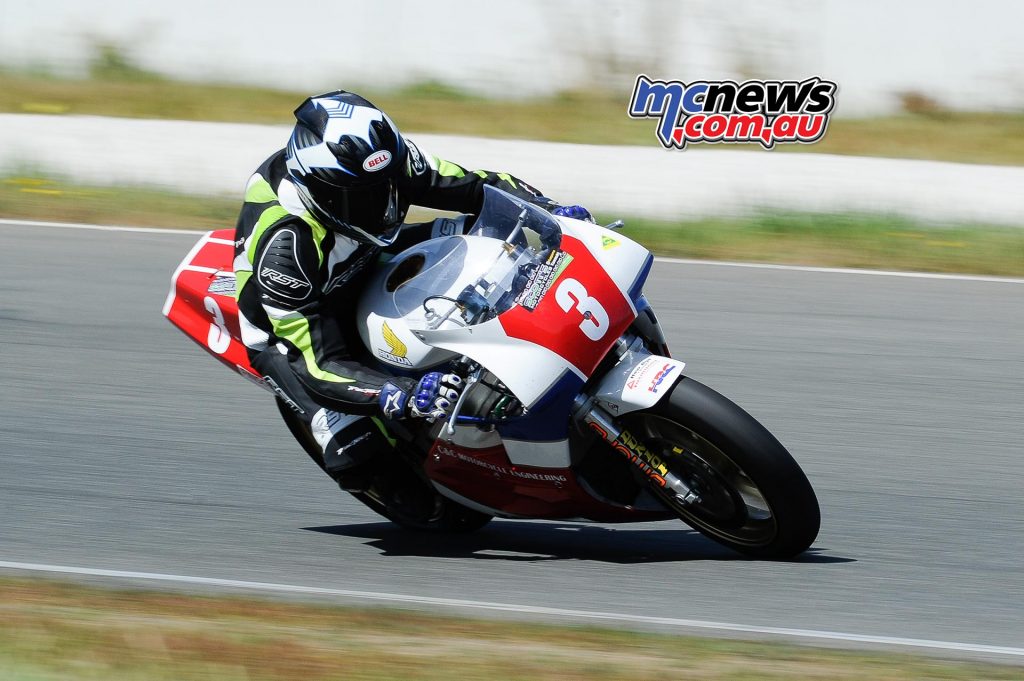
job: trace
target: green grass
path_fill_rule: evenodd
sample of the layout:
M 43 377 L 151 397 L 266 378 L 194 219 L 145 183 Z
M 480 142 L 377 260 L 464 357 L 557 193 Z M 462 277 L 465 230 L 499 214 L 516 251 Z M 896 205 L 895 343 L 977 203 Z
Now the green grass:
M 30 176 L 0 178 L 0 217 L 17 218 L 45 221 L 160 227 L 206 230 L 233 227 L 242 203 L 241 195 L 236 199 L 184 195 L 161 190 L 131 187 L 96 187 L 71 184 L 50 178 Z
M 671 224 L 640 220 L 628 221 L 624 233 L 659 254 L 713 260 L 733 260 L 825 266 L 1013 276 L 1024 276 L 1024 229 L 978 225 L 937 227 L 895 216 L 851 214 L 780 213 L 774 212 L 743 218 L 712 219 Z
M 91 588 L 50 581 L 0 578 L 0 678 L 11 681 L 77 680 L 152 681 L 191 679 L 266 681 L 324 680 L 499 681 L 507 679 L 538 680 L 651 681 L 687 678 L 707 680 L 774 679 L 942 679 L 950 681 L 1020 679 L 1020 668 L 989 664 L 947 661 L 904 654 L 867 653 L 575 627 L 482 621 L 387 610 L 297 604 L 251 598 L 196 596 Z
M 115 50 L 98 51 L 91 66 L 92 78 L 78 80 L 0 70 L 0 112 L 25 112 L 285 124 L 292 122 L 292 111 L 309 93 L 244 86 L 188 83 L 169 80 L 135 68 Z M 656 146 L 654 120 L 630 120 L 625 113 L 630 92 L 569 92 L 550 98 L 502 101 L 474 97 L 443 83 L 427 82 L 395 91 L 380 91 L 347 84 L 387 111 L 403 130 L 580 143 Z M 942 160 L 963 162 L 1024 165 L 1024 113 L 954 113 L 928 109 L 919 113 L 881 118 L 832 120 L 824 140 L 812 145 L 778 145 L 781 153 L 827 153 Z M 738 148 L 734 145 L 702 145 L 698 148 Z M 744 145 L 751 149 L 760 149 L 759 145 Z
M 1024 276 L 1024 229 L 976 225 L 937 227 L 897 217 L 850 214 L 767 213 L 743 218 L 694 220 L 669 223 L 628 219 L 624 233 L 659 254 L 692 258 L 938 272 Z M 241 203 L 240 199 L 186 196 L 153 189 L 84 187 L 46 178 L 12 177 L 0 180 L 0 217 L 99 224 L 136 225 L 204 230 L 233 228 Z M 410 216 L 411 221 L 429 219 L 429 211 L 417 211 Z M 621 216 L 599 215 L 605 223 Z

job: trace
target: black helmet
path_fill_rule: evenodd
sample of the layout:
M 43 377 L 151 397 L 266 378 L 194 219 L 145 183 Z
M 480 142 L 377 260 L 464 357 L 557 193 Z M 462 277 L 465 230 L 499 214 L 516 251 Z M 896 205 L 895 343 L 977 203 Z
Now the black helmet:
M 406 165 L 407 147 L 397 128 L 389 117 L 364 98 L 346 91 L 335 91 L 307 99 L 295 111 L 297 122 L 286 148 L 286 162 L 289 175 L 304 206 L 323 225 L 352 238 L 380 246 L 388 245 L 395 240 L 409 205 L 398 193 L 398 182 Z

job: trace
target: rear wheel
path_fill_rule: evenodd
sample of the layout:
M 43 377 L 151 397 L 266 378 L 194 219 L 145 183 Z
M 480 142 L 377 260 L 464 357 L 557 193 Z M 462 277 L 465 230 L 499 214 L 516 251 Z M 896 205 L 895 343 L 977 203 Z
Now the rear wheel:
M 391 479 L 385 487 L 375 485 L 363 492 L 352 492 L 353 496 L 374 511 L 405 529 L 437 533 L 467 533 L 476 531 L 487 525 L 494 517 L 466 507 L 442 496 L 419 479 L 414 482 L 405 479 L 402 486 L 396 487 Z
M 668 398 L 649 410 L 628 414 L 622 418 L 622 424 L 660 457 L 669 470 L 684 481 L 698 497 L 694 501 L 685 501 L 668 489 L 652 485 L 652 489 L 659 499 L 685 522 L 707 536 L 746 555 L 762 558 L 786 559 L 803 552 L 816 538 L 820 524 L 820 512 L 816 497 L 805 475 L 790 454 L 764 427 L 737 405 L 701 383 L 684 377 L 677 384 Z

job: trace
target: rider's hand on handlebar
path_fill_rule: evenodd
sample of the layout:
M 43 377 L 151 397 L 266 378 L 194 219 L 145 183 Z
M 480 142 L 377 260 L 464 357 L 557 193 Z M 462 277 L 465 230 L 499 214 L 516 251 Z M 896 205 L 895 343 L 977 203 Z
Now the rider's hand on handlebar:
M 595 223 L 595 221 L 590 212 L 585 207 L 578 205 L 571 205 L 567 206 L 558 206 L 551 211 L 553 215 Z
M 451 412 L 463 387 L 463 381 L 458 375 L 431 372 L 424 375 L 412 390 L 405 390 L 390 382 L 382 388 L 379 400 L 380 407 L 386 417 L 390 419 L 409 417 L 424 418 L 431 422 L 437 419 L 445 419 Z

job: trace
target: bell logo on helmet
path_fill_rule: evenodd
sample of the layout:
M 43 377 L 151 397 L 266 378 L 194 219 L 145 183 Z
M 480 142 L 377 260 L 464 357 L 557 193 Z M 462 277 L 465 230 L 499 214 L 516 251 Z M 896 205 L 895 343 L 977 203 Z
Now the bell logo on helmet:
M 363 169 L 369 172 L 375 172 L 387 166 L 390 162 L 392 158 L 392 153 L 386 150 L 382 150 L 375 153 L 366 158 L 362 165 Z

